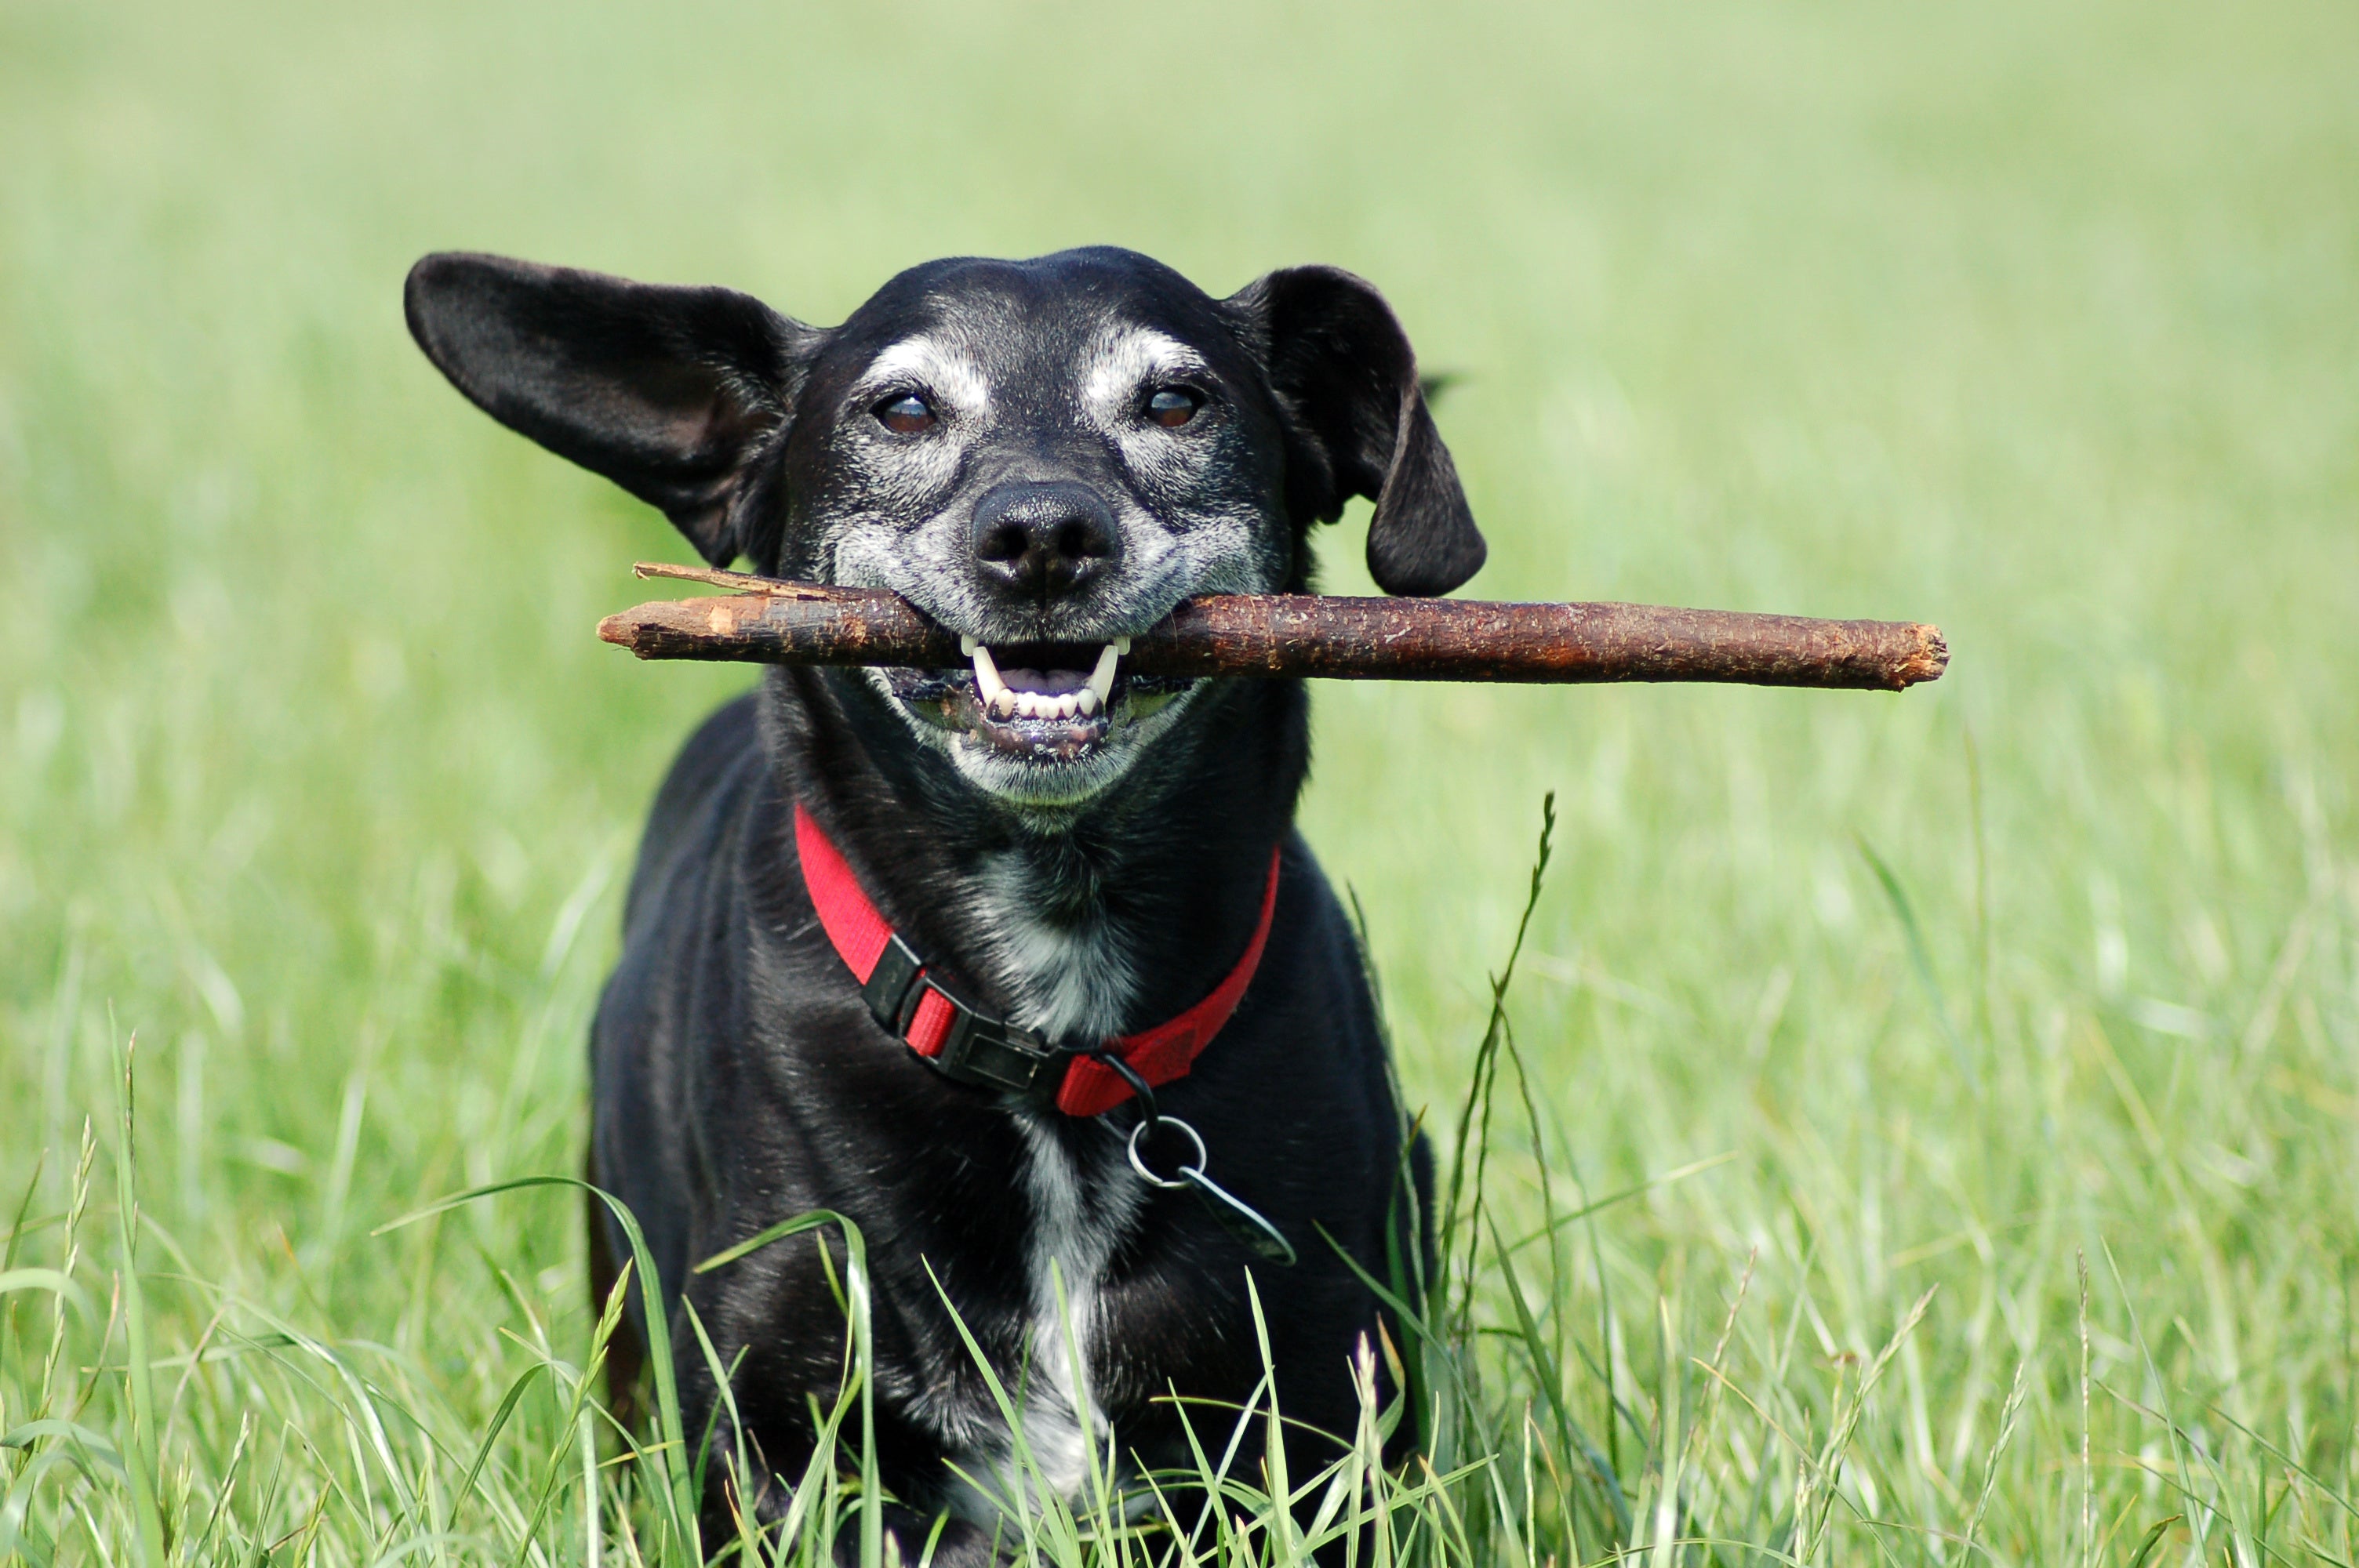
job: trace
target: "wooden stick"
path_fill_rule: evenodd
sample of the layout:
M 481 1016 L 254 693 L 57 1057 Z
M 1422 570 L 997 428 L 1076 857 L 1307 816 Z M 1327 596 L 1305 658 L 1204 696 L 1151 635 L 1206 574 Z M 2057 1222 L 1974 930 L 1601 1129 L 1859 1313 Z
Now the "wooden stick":
M 1948 661 L 1947 644 L 1937 627 L 1917 623 L 1833 620 L 1612 603 L 1516 603 L 1451 600 L 1269 595 L 1203 597 L 1182 602 L 1167 621 L 1136 636 L 1125 666 L 1143 675 L 1564 683 L 1676 681 L 1894 691 L 1940 676 Z M 738 595 L 651 602 L 604 619 L 598 635 L 645 658 L 954 668 L 967 664 L 957 638 L 887 590 L 823 587 L 700 568 L 642 563 L 636 573 L 743 589 Z M 1094 645 L 1038 646 L 1035 660 L 1085 668 L 1097 653 Z M 1002 665 L 1021 665 L 1028 655 L 1012 647 L 999 649 Z

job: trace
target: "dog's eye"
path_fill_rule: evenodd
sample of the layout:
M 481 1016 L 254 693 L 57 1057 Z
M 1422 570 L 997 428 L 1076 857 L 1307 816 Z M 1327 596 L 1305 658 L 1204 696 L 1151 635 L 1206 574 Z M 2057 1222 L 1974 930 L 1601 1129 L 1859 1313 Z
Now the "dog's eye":
M 905 435 L 920 433 L 931 427 L 937 421 L 935 413 L 922 397 L 913 394 L 905 394 L 881 403 L 874 411 L 876 418 L 891 432 Z
M 1156 390 L 1148 399 L 1146 407 L 1147 416 L 1155 424 L 1169 428 L 1177 428 L 1189 423 L 1201 407 L 1204 400 L 1201 394 L 1186 387 L 1166 386 Z

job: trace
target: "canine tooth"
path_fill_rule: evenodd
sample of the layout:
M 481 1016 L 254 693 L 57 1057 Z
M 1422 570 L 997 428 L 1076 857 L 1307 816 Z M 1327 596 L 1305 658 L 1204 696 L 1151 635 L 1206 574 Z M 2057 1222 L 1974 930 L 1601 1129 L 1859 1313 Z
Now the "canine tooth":
M 1085 716 L 1093 714 L 1102 704 L 1095 687 L 1084 687 L 1075 697 L 1079 712 Z
M 1120 639 L 1103 647 L 1088 682 L 1088 689 L 1093 692 L 1098 707 L 1110 705 L 1110 694 L 1120 654 L 1126 650 L 1127 639 Z
M 974 655 L 981 645 L 973 635 L 962 635 L 961 639 L 962 654 L 970 657 Z
M 988 648 L 977 643 L 970 652 L 976 677 L 979 694 L 986 706 L 994 705 L 999 694 L 1006 689 Z

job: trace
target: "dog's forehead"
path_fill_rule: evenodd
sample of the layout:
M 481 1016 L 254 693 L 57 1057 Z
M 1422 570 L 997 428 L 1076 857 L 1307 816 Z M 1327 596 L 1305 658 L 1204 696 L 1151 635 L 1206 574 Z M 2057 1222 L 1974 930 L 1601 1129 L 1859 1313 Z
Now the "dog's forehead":
M 1141 254 L 1112 248 L 1092 248 L 1021 261 L 951 258 L 910 268 L 890 281 L 839 328 L 833 353 L 845 373 L 863 377 L 961 363 L 987 374 L 994 369 L 1034 373 L 1051 365 L 1091 379 L 1202 363 L 1214 370 L 1232 370 L 1244 350 L 1218 304 L 1177 272 Z

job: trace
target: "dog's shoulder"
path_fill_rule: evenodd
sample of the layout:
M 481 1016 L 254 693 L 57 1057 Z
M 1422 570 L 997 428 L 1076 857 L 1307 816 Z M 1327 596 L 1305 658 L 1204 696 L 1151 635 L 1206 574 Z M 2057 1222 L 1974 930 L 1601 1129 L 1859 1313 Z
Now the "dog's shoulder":
M 704 860 L 733 804 L 762 781 L 766 761 L 755 694 L 749 692 L 723 705 L 705 719 L 686 741 L 658 790 L 634 873 L 625 916 L 626 925 L 636 925 L 640 913 L 684 860 Z

